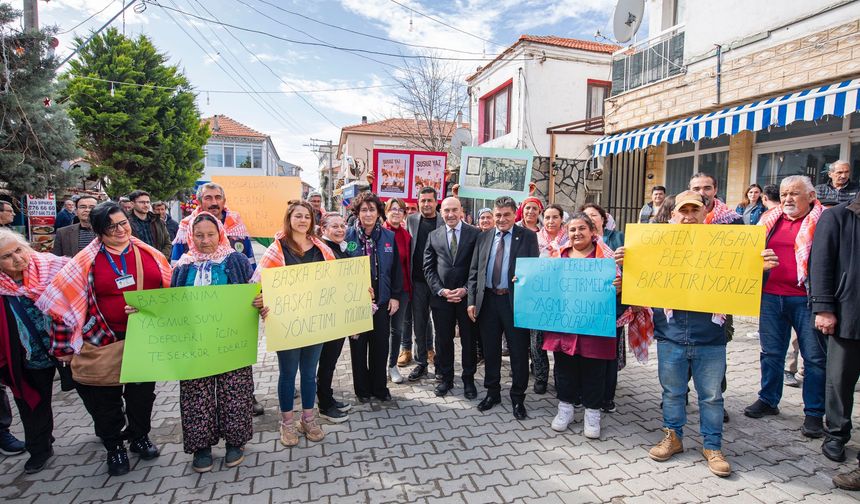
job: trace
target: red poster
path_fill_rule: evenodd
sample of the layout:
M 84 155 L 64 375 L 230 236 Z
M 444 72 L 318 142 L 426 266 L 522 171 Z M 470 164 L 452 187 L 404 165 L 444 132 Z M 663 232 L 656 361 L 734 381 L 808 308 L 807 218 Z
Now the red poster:
M 393 198 L 399 198 L 409 202 L 416 202 L 420 189 L 426 186 L 435 188 L 440 202 L 445 196 L 445 173 L 447 165 L 447 154 L 443 152 L 373 149 L 373 175 L 374 179 L 372 189 L 383 201 Z

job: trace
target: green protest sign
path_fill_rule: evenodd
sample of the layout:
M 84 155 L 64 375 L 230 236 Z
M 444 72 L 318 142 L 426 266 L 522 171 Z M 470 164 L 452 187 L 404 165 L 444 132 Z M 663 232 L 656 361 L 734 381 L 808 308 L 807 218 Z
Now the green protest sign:
M 258 324 L 259 313 L 252 305 L 253 298 L 260 292 L 260 284 L 243 284 L 199 287 L 186 287 L 128 292 L 124 293 L 126 303 L 140 310 L 129 317 L 120 379 L 121 383 L 138 382 L 186 380 L 215 375 L 254 364 L 257 356 Z

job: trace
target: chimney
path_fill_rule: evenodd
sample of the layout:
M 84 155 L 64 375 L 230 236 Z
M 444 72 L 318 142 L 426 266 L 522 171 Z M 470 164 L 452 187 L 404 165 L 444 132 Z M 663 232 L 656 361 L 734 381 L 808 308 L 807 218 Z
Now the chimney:
M 218 115 L 216 113 L 213 118 L 213 131 L 216 132 L 220 131 L 220 127 L 218 119 Z
M 367 124 L 367 116 L 362 116 L 361 119 L 361 124 Z

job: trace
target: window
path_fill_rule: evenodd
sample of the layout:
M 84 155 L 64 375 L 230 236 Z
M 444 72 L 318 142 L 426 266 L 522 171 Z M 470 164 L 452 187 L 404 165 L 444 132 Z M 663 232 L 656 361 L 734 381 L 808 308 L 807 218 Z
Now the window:
M 759 143 L 796 138 L 825 133 L 840 132 L 843 127 L 843 117 L 827 116 L 818 121 L 797 121 L 783 127 L 775 127 L 768 130 L 759 131 L 756 135 L 756 142 Z
M 253 168 L 262 168 L 262 147 L 253 147 Z
M 224 167 L 224 159 L 222 151 L 222 147 L 219 143 L 214 145 L 211 145 L 206 148 L 206 162 L 206 166 L 213 167 Z
M 252 168 L 252 148 L 249 146 L 238 146 L 238 144 L 235 148 L 235 160 L 237 168 Z
M 609 96 L 611 87 L 611 82 L 588 79 L 587 88 L 587 100 L 586 119 L 597 117 L 602 117 L 604 114 L 604 100 Z
M 808 175 L 814 184 L 824 183 L 829 180 L 827 174 L 830 163 L 839 159 L 840 145 L 834 144 L 774 152 L 758 155 L 756 180 L 759 185 L 779 184 L 782 179 L 790 175 Z
M 694 173 L 703 172 L 715 176 L 717 183 L 717 197 L 725 202 L 728 173 L 728 148 L 730 140 L 728 134 L 712 139 L 703 139 L 698 142 L 688 141 L 667 145 L 667 153 L 665 183 L 668 194 L 676 194 L 688 189 L 690 178 Z
M 231 146 L 224 146 L 224 165 L 227 167 L 234 167 L 234 148 Z
M 482 142 L 486 142 L 510 133 L 510 112 L 512 81 L 509 81 L 501 87 L 493 91 L 481 99 L 481 106 L 483 107 L 482 128 Z

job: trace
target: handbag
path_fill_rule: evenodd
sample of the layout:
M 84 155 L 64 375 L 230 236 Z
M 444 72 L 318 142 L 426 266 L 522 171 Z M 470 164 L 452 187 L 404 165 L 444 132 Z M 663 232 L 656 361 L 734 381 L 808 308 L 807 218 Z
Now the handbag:
M 97 346 L 84 341 L 81 351 L 72 358 L 71 365 L 73 378 L 78 383 L 91 386 L 119 386 L 124 346 L 124 339 L 102 346 Z M 143 289 L 144 275 L 140 250 L 133 245 L 137 275 L 136 288 L 139 291 Z

